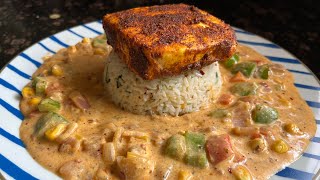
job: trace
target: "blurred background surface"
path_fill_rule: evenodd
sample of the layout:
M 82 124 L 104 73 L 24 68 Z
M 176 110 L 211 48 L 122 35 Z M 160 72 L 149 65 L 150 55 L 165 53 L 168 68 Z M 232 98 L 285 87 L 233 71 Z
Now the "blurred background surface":
M 37 0 L 28 1 L 18 0 L 1 0 L 0 3 L 0 69 L 9 61 L 20 52 L 34 43 L 46 37 L 70 27 L 89 22 L 101 19 L 104 14 L 115 11 L 140 6 L 158 4 L 177 3 L 181 2 L 194 5 L 213 14 L 233 26 L 238 27 L 261 36 L 276 43 L 293 54 L 306 64 L 319 78 L 320 76 L 320 60 L 319 56 L 320 52 L 320 7 L 318 1 L 314 1 L 306 0 L 302 1 L 282 0 L 270 0 L 266 1 L 258 0 L 239 1 L 223 0 L 213 0 L 207 1 L 193 0 L 189 1 L 167 0 L 101 0 L 97 1 L 83 0 L 49 0 L 45 1 Z

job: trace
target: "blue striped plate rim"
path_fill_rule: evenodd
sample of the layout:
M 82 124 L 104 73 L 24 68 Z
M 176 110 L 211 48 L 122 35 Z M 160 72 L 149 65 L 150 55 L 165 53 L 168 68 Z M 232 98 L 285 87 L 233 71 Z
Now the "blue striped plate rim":
M 47 170 L 38 165 L 30 156 L 27 152 L 23 143 L 19 137 L 19 127 L 24 117 L 17 106 L 21 89 L 26 81 L 30 79 L 33 73 L 42 63 L 41 57 L 48 54 L 54 54 L 61 48 L 73 45 L 79 41 L 84 37 L 94 37 L 104 32 L 100 21 L 93 22 L 77 26 L 58 33 L 44 39 L 28 48 L 13 59 L 1 70 L 0 77 L 0 89 L 2 93 L 0 96 L 0 113 L 6 117 L 1 117 L 0 126 L 0 144 L 6 142 L 6 146 L 0 149 L 0 168 L 6 178 L 23 179 L 45 179 L 49 177 L 56 179 L 60 179 Z M 313 78 L 312 82 L 308 84 L 295 82 L 295 86 L 303 92 L 305 91 L 312 92 L 312 97 L 308 97 L 308 93 L 301 93 L 302 97 L 306 99 L 307 104 L 314 110 L 317 124 L 320 126 L 320 93 L 320 85 L 318 80 L 308 68 L 295 57 L 279 46 L 267 40 L 256 35 L 238 28 L 234 28 L 238 37 L 239 43 L 244 44 L 253 48 L 273 61 L 284 65 L 289 71 L 295 75 L 296 79 L 303 78 Z M 295 179 L 311 179 L 317 173 L 320 162 L 320 132 L 317 132 L 317 136 L 312 139 L 312 143 L 302 157 L 293 164 L 271 177 L 271 179 L 280 179 L 284 178 Z M 11 150 L 15 148 L 18 153 L 13 156 Z M 10 78 L 12 74 L 16 78 Z M 18 154 L 24 154 L 22 157 Z

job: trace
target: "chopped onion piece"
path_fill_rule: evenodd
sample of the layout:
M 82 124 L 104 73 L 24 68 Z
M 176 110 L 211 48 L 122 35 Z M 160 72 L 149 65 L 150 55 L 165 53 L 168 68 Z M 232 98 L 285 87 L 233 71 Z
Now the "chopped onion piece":
M 77 91 L 72 92 L 69 96 L 70 100 L 71 99 L 75 106 L 83 110 L 86 110 L 90 108 L 90 105 L 86 98 L 79 92 Z

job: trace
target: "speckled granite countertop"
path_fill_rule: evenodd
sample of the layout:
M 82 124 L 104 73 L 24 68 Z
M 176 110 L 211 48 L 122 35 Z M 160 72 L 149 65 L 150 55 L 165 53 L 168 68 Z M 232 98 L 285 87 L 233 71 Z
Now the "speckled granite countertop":
M 55 0 L 42 1 L 38 0 L 21 1 L 20 0 L 2 0 L 0 4 L 0 38 L 1 42 L 0 51 L 0 69 L 16 55 L 23 50 L 34 43 L 50 35 L 65 29 L 79 24 L 93 21 L 101 18 L 105 13 L 140 5 L 146 5 L 173 2 L 183 2 L 193 4 L 202 9 L 206 10 L 230 24 L 266 38 L 278 44 L 296 56 L 306 64 L 319 78 L 320 76 L 320 62 L 319 58 L 320 48 L 320 9 L 315 1 L 306 0 L 297 2 L 288 0 L 250 1 L 240 2 L 226 0 L 222 1 L 194 1 L 144 0 L 121 0 L 87 1 Z M 53 14 L 59 14 L 61 18 L 53 19 L 49 17 Z

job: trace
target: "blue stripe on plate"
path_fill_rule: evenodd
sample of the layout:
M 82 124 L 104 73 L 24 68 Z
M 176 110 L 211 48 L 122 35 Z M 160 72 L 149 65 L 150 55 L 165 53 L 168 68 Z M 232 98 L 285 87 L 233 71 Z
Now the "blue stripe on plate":
M 270 56 L 265 56 L 272 61 L 281 62 L 287 63 L 298 64 L 302 64 L 296 59 L 289 58 L 285 58 Z
M 10 70 L 14 71 L 14 72 L 22 77 L 26 78 L 27 79 L 31 79 L 31 76 L 21 71 L 15 67 L 10 64 L 7 65 L 7 66 Z
M 315 120 L 316 122 L 316 124 L 320 124 L 320 120 Z
M 20 56 L 26 59 L 32 63 L 37 67 L 40 67 L 41 65 L 41 63 L 29 57 L 29 56 L 22 52 L 21 54 L 20 52 Z
M 61 41 L 57 38 L 54 36 L 50 36 L 49 38 L 62 46 L 66 47 L 70 46 Z
M 52 53 L 53 54 L 57 53 L 56 52 L 50 49 L 42 43 L 41 42 L 37 43 L 46 50 Z
M 288 69 L 288 71 L 295 73 L 303 74 L 308 75 L 313 75 L 311 74 L 313 73 L 300 71 Z
M 6 138 L 12 142 L 13 142 L 18 145 L 24 148 L 25 148 L 25 146 L 21 140 L 7 132 L 0 127 L 0 135 L 4 136 Z
M 298 170 L 288 167 L 285 168 L 285 169 L 277 173 L 276 175 L 283 177 L 287 177 L 288 178 L 305 180 L 309 179 L 311 180 L 314 175 L 314 174 Z
M 280 47 L 276 45 L 271 43 L 267 43 L 255 42 L 240 40 L 236 40 L 240 43 L 247 44 L 257 46 L 262 46 L 271 48 L 275 48 L 279 49 Z
M 7 88 L 16 92 L 21 95 L 21 91 L 19 90 L 14 86 L 1 78 L 0 79 L 0 84 Z
M 96 33 L 97 34 L 102 34 L 102 32 L 100 32 L 92 28 L 87 26 L 88 25 L 81 25 L 84 27 Z
M 320 103 L 318 102 L 310 101 L 306 101 L 309 106 L 311 107 L 320 108 Z
M 240 33 L 248 35 L 255 35 L 251 33 L 246 31 L 235 29 L 233 30 L 237 33 Z
M 32 180 L 37 179 L 31 175 L 23 170 L 19 167 L 7 159 L 1 154 L 0 155 L 0 168 L 4 171 L 9 175 L 15 179 L 16 179 Z
M 18 110 L 13 107 L 9 104 L 0 98 L 0 105 L 4 107 L 6 109 L 11 113 L 21 120 L 25 119 L 24 118 L 23 114 Z
M 320 137 L 314 137 L 310 140 L 317 143 L 320 143 Z
M 312 154 L 307 153 L 303 153 L 303 156 L 306 157 L 315 159 L 320 160 L 320 156 Z
M 302 84 L 294 83 L 295 86 L 301 88 L 307 89 L 320 91 L 320 87 L 311 86 Z
M 84 37 L 70 29 L 68 29 L 66 30 L 73 34 L 81 38 L 85 38 Z
M 320 160 L 320 156 L 312 154 L 307 153 L 303 153 L 302 156 L 309 158 L 316 159 L 316 160 Z

